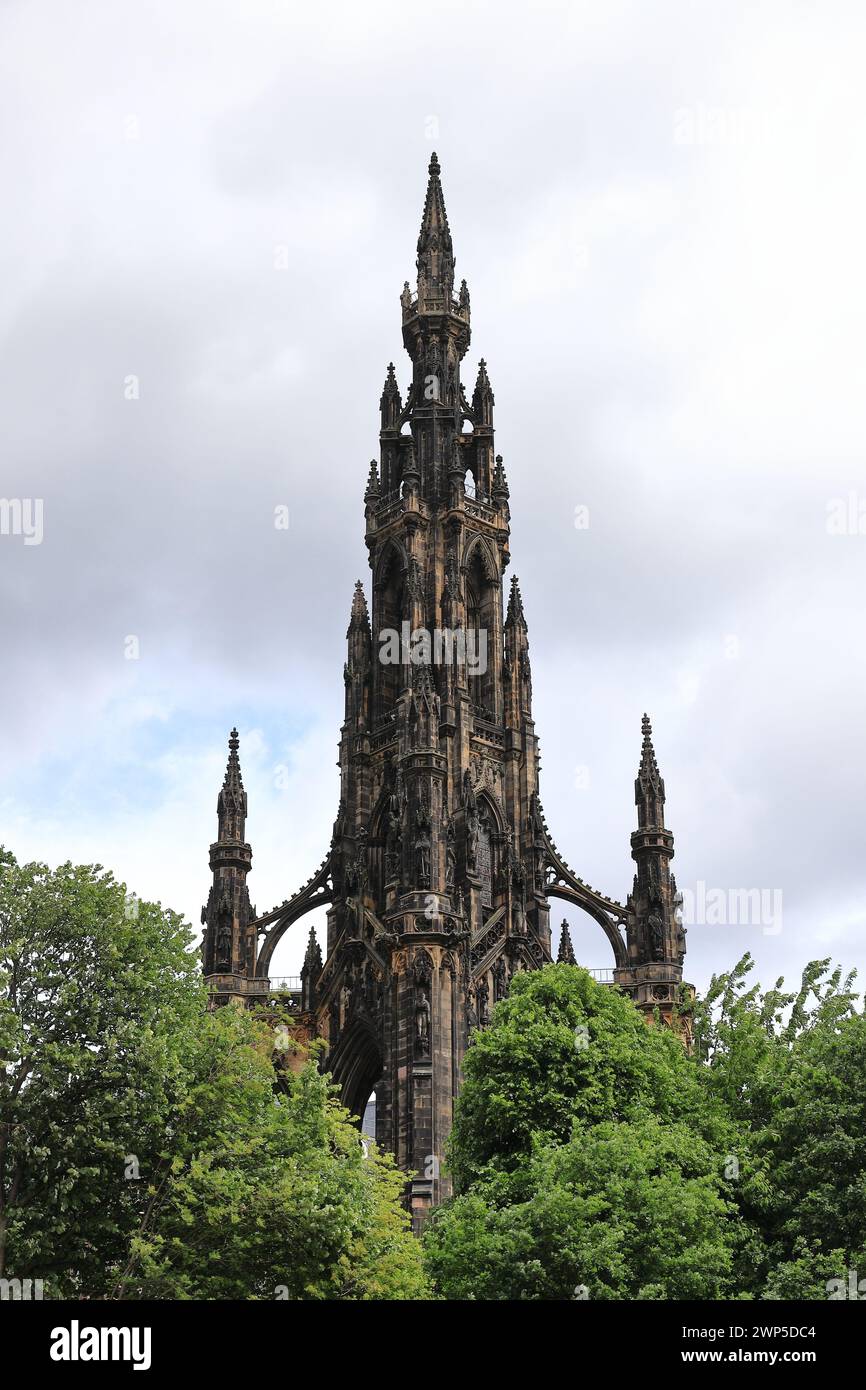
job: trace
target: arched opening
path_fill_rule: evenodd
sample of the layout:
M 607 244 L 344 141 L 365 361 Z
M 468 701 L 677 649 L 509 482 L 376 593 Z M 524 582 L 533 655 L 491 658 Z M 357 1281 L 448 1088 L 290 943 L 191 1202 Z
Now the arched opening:
M 385 452 L 382 469 L 382 485 L 383 499 L 394 498 L 399 492 L 402 481 L 402 454 L 399 448 L 390 447 Z
M 376 1136 L 376 1093 L 374 1089 L 366 1103 L 361 1119 L 361 1134 L 375 1140 Z
M 404 612 L 404 579 L 401 558 L 396 548 L 390 548 L 380 582 L 377 610 L 378 616 L 375 657 L 378 679 L 378 720 L 385 719 L 393 710 L 404 686 L 404 675 L 401 657 L 400 635 Z M 396 642 L 391 635 L 396 633 Z
M 362 1132 L 368 1106 L 382 1075 L 382 1057 L 374 1030 L 368 1021 L 356 1018 L 341 1035 L 327 1062 L 327 1066 L 340 1090 L 341 1103 L 348 1109 Z
M 546 887 L 547 897 L 560 899 L 574 906 L 591 917 L 601 926 L 607 937 L 613 952 L 615 966 L 625 966 L 627 962 L 626 946 L 621 933 L 614 920 L 605 913 L 599 906 L 588 899 L 584 899 L 578 890 L 560 882 L 549 882 Z M 576 956 L 582 965 L 580 948 L 574 933 L 572 938 Z M 609 967 L 600 967 L 597 962 L 587 962 L 587 968 L 601 972 Z
M 476 856 L 476 872 L 481 881 L 481 907 L 491 907 L 493 903 L 492 832 L 494 823 L 487 801 L 483 798 L 479 801 L 478 838 Z
M 498 715 L 496 704 L 497 698 L 491 660 L 497 636 L 495 607 L 498 588 L 495 580 L 489 576 L 485 567 L 480 547 L 476 546 L 472 553 L 466 577 L 467 629 L 467 684 L 471 700 L 479 713 L 495 722 Z
M 589 942 L 585 934 L 586 914 L 576 913 L 560 920 L 552 929 L 551 949 L 554 961 L 564 960 L 568 963 L 573 963 L 587 970 L 598 983 L 613 984 L 615 962 L 603 965 L 599 963 L 605 953 L 595 944 Z M 567 931 L 567 940 L 563 941 Z
M 260 978 L 271 975 L 271 962 L 276 948 L 291 927 L 304 916 L 333 902 L 333 893 L 329 861 L 326 860 L 306 887 L 287 903 L 284 910 L 276 921 L 269 928 L 261 941 L 256 964 L 256 976 Z M 296 964 L 303 946 L 299 939 L 292 955 Z

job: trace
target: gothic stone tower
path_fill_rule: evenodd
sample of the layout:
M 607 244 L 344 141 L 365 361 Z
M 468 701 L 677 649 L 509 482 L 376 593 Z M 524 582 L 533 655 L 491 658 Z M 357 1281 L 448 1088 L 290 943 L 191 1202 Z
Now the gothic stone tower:
M 683 938 L 675 917 L 675 884 L 668 871 L 674 842 L 663 822 L 664 787 L 656 766 L 646 718 L 638 791 L 639 828 L 631 840 L 638 873 L 627 905 L 606 897 L 577 877 L 561 857 L 548 832 L 540 801 L 527 624 L 516 578 L 505 602 L 504 577 L 509 561 L 509 491 L 501 457 L 494 452 L 493 390 L 482 358 L 470 401 L 461 380 L 461 365 L 470 343 L 470 297 L 464 280 L 454 294 L 455 261 L 436 155 L 432 156 L 417 251 L 415 292 L 406 283 L 400 296 L 403 343 L 413 366 L 405 401 L 390 364 L 380 403 L 380 459 L 371 464 L 364 497 L 372 603 L 356 583 L 347 635 L 345 714 L 340 743 L 341 800 L 329 851 L 316 873 L 296 895 L 257 920 L 245 890 L 252 852 L 243 842 L 245 806 L 234 732 L 211 862 L 215 880 L 204 915 L 204 968 L 219 999 L 266 992 L 272 951 L 285 931 L 309 911 L 328 908 L 325 963 L 312 931 L 294 1009 L 299 1025 L 328 1041 L 328 1065 L 349 1108 L 358 1115 L 375 1087 L 377 1140 L 411 1174 L 409 1199 L 416 1222 L 450 1191 L 441 1165 L 466 1049 L 517 971 L 541 968 L 551 960 L 550 897 L 559 897 L 588 912 L 602 927 L 614 952 L 613 978 L 645 1011 L 672 1018 L 682 977 Z M 560 958 L 574 959 L 569 938 Z

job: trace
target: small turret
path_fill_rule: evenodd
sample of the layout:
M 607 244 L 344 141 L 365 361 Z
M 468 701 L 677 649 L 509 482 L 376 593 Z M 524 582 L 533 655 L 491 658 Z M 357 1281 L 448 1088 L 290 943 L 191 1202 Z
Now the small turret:
M 664 824 L 665 787 L 658 766 L 652 740 L 652 726 L 646 713 L 642 719 L 642 742 L 640 763 L 635 785 L 638 827 L 631 835 L 631 853 L 636 865 L 633 888 L 628 900 L 628 966 L 615 971 L 616 983 L 627 988 L 645 1013 L 653 1014 L 657 1008 L 663 1018 L 670 1022 L 679 1003 L 686 936 L 676 914 L 676 883 L 669 869 L 674 853 L 674 837 Z
M 506 502 L 510 495 L 509 489 L 501 455 L 496 455 L 492 489 L 492 496 L 495 503 Z
M 381 494 L 381 490 L 379 480 L 378 467 L 375 460 L 371 460 L 370 465 L 367 482 L 364 494 L 364 502 L 369 506 L 377 501 Z
M 653 828 L 664 829 L 664 807 L 665 797 L 664 782 L 660 775 L 652 742 L 652 727 L 648 716 L 644 714 L 642 720 L 642 742 L 641 759 L 638 776 L 635 782 L 635 802 L 638 809 L 638 824 L 640 829 Z
M 247 811 L 247 796 L 243 786 L 239 757 L 239 738 L 237 729 L 233 727 L 229 740 L 229 753 L 223 785 L 219 794 L 217 804 L 218 826 L 218 840 L 222 842 L 244 841 L 245 823 Z
M 358 579 L 354 588 L 347 634 L 347 659 L 344 670 L 345 694 L 345 718 L 348 728 L 354 732 L 361 732 L 368 726 L 369 708 L 369 685 L 372 655 L 372 641 L 369 615 L 362 583 Z
M 402 409 L 402 401 L 396 378 L 394 365 L 392 361 L 388 366 L 387 374 L 380 402 L 381 432 L 398 432 L 400 425 L 400 417 Z
M 573 965 L 577 964 L 567 921 L 563 920 L 561 929 L 561 933 L 557 958 L 557 963 L 567 963 Z
M 504 660 L 504 673 L 507 684 L 506 699 L 506 723 L 513 727 L 519 726 L 523 715 L 531 715 L 532 688 L 527 625 L 517 576 L 512 577 L 504 628 L 505 655 Z
M 493 428 L 493 409 L 495 401 L 494 396 L 487 372 L 485 360 L 482 358 L 479 363 L 478 373 L 472 399 L 472 411 L 475 428 Z
M 239 740 L 237 728 L 233 728 L 229 738 L 229 754 L 223 784 L 217 800 L 218 838 L 210 847 L 210 866 L 213 878 L 207 904 L 203 907 L 201 920 L 205 928 L 202 949 L 204 971 L 220 1003 L 235 994 L 244 994 L 255 972 L 256 948 L 255 931 L 249 928 L 256 914 L 250 903 L 246 880 L 252 861 L 252 849 L 245 841 L 245 824 L 247 812 L 247 795 L 244 789 L 239 758 Z
M 317 1000 L 317 984 L 322 971 L 322 954 L 316 937 L 315 928 L 311 927 L 309 932 L 308 943 L 301 972 L 301 1011 L 307 1013 L 311 1012 L 316 1008 Z

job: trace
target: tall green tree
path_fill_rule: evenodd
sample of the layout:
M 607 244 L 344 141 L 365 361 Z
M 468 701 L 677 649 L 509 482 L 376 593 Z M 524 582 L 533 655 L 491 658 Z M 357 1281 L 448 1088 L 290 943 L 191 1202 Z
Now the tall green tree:
M 312 1056 L 295 1058 L 295 1071 L 274 1068 L 274 1020 L 229 1006 L 210 1013 L 190 931 L 173 911 L 134 899 L 100 866 L 17 864 L 12 855 L 0 851 L 0 1277 L 45 1279 L 48 1296 L 128 1298 L 421 1298 L 427 1290 L 419 1251 L 402 1204 L 405 1177 L 359 1135 Z
M 564 964 L 515 975 L 507 998 L 496 1006 L 491 1026 L 475 1035 L 464 1062 L 464 1077 L 449 1149 L 449 1165 L 458 1193 L 484 1175 L 512 1173 L 517 1181 L 538 1142 L 562 1143 L 569 1139 L 576 1121 L 586 1125 L 650 1114 L 672 1122 L 683 1119 L 721 1143 L 727 1123 L 724 1108 L 705 1093 L 679 1039 L 668 1028 L 647 1026 L 631 1002 L 617 991 L 596 983 L 586 970 Z
M 210 1299 L 418 1299 L 427 1295 L 421 1253 L 401 1201 L 406 1179 L 371 1142 L 363 1141 L 347 1113 L 338 1103 L 328 1077 L 319 1072 L 314 1056 L 299 1057 L 296 1069 L 283 1071 L 276 1090 L 271 1022 L 230 1006 L 203 1019 L 191 1065 L 190 1083 L 168 1145 L 148 1178 L 147 1203 L 124 1265 L 116 1270 L 115 1296 L 129 1298 Z
M 760 1232 L 764 1256 L 753 1265 L 747 1284 L 758 1298 L 827 1298 L 829 1282 L 836 1279 L 848 1284 L 849 1271 L 866 1281 L 866 1019 L 856 1008 L 853 973 L 845 977 L 825 959 L 807 965 L 797 990 L 786 991 L 780 978 L 769 991 L 748 983 L 753 961 L 747 955 L 729 972 L 713 980 L 696 1013 L 695 1035 L 701 1079 L 737 1119 L 743 1134 L 738 1199 L 743 1216 Z
M 136 1209 L 135 1174 L 139 1156 L 155 1149 L 163 1136 L 173 1092 L 183 1089 L 185 1039 L 204 1008 L 202 987 L 188 929 L 173 911 L 129 897 L 124 887 L 98 866 L 18 864 L 10 853 L 0 850 L 0 1273 L 11 1278 L 42 1277 L 53 1294 L 72 1294 L 101 1277 L 105 1264 L 121 1251 Z
M 514 1185 L 504 1188 L 489 1180 L 482 1180 L 435 1215 L 425 1238 L 425 1251 L 433 1284 L 446 1298 L 467 1300 L 672 1299 L 728 1298 L 735 1295 L 738 1268 L 749 1239 L 725 1178 L 722 1156 L 687 1124 L 645 1117 L 576 1125 L 564 1144 L 540 1144 L 528 1163 L 521 1198 L 516 1201 Z
M 445 1297 L 464 1299 L 666 1299 L 731 1297 L 751 1240 L 728 1182 L 728 1162 L 737 1132 L 720 1101 L 702 1083 L 680 1040 L 664 1027 L 647 1027 L 631 1002 L 576 967 L 560 964 L 514 978 L 508 999 L 495 1007 L 490 1027 L 476 1036 L 468 1053 L 449 1154 L 457 1196 L 435 1213 L 424 1239 L 433 1286 Z

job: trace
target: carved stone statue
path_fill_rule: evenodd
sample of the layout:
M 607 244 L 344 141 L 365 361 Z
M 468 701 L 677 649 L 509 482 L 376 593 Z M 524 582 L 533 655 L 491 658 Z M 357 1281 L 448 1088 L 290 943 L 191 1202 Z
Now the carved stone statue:
M 466 1009 L 467 1031 L 470 1031 L 478 1026 L 478 1019 L 475 1006 L 474 992 L 470 985 L 466 992 Z
M 430 1046 L 430 1032 L 431 1010 L 426 983 L 416 984 L 415 1012 L 416 1053 L 421 1056 L 429 1056 Z
M 464 773 L 463 795 L 466 823 L 466 861 L 467 869 L 471 871 L 475 869 L 476 865 L 480 830 L 477 802 L 469 770 Z
M 512 907 L 512 925 L 514 933 L 518 935 L 526 935 L 527 928 L 525 908 L 522 896 L 518 896 L 513 900 Z
M 656 911 L 652 911 L 648 919 L 648 929 L 653 958 L 657 961 L 664 960 L 664 926 L 663 921 Z
M 424 803 L 416 809 L 416 831 L 414 843 L 414 851 L 417 881 L 420 888 L 425 889 L 430 888 L 431 859 L 430 816 Z
M 445 891 L 450 894 L 454 891 L 456 870 L 456 857 L 454 843 L 454 829 L 453 822 L 449 818 L 446 834 L 446 862 Z
M 507 992 L 508 986 L 508 973 L 505 958 L 500 955 L 493 969 L 494 993 L 494 1003 L 504 998 Z
M 218 919 L 216 938 L 216 965 L 231 968 L 232 933 L 231 928 L 231 917 L 228 907 L 224 906 L 220 911 Z
M 478 984 L 476 990 L 476 995 L 478 1006 L 478 1022 L 480 1027 L 485 1027 L 489 1022 L 489 988 L 485 976 Z
M 466 849 L 467 868 L 471 871 L 476 868 L 480 830 L 478 813 L 474 809 L 467 814 Z
M 402 838 L 403 796 L 400 775 L 398 771 L 388 804 L 386 839 L 385 876 L 387 883 L 399 879 L 402 850 Z

